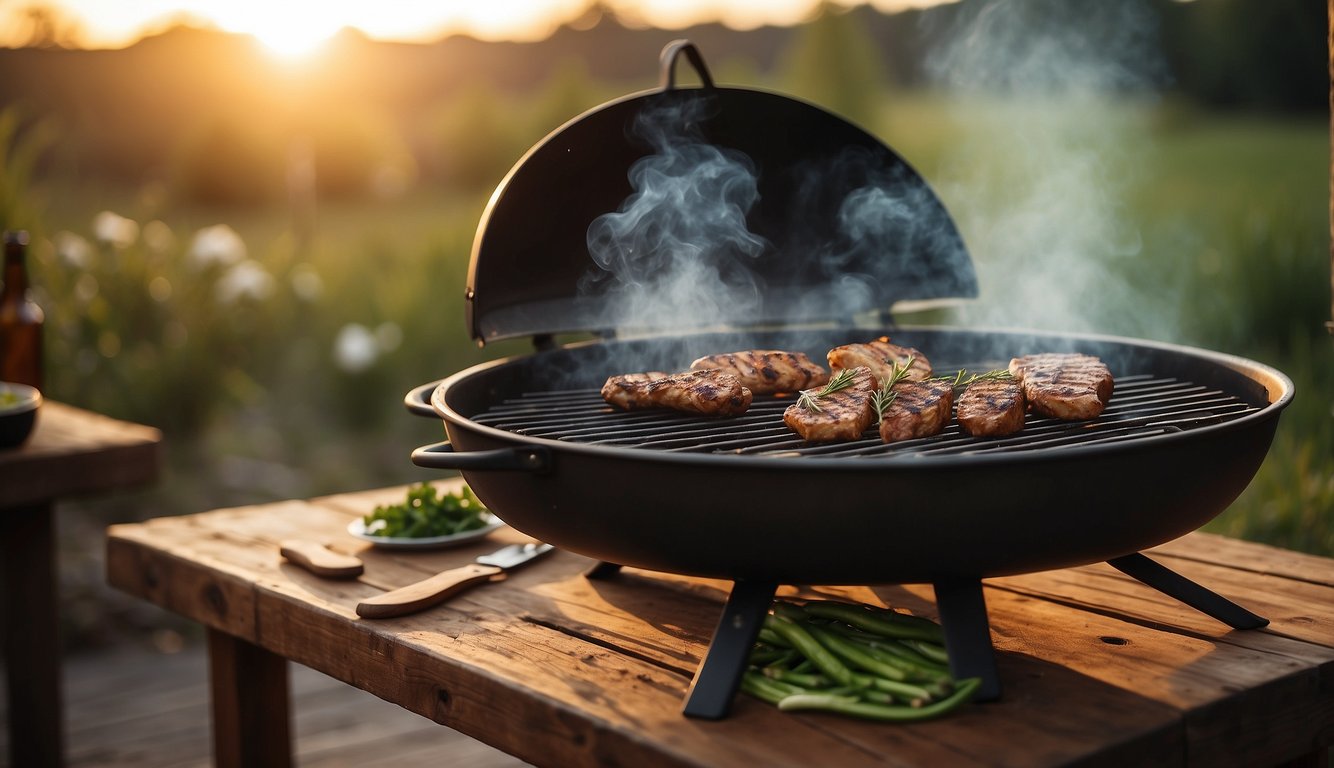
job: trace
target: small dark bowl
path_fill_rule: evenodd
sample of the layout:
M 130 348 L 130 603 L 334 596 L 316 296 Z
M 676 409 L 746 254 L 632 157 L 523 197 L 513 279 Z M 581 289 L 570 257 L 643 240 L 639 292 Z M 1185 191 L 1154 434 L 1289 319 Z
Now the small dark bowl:
M 20 446 L 30 435 L 35 425 L 37 414 L 43 398 L 38 390 L 26 385 L 0 381 L 0 450 Z

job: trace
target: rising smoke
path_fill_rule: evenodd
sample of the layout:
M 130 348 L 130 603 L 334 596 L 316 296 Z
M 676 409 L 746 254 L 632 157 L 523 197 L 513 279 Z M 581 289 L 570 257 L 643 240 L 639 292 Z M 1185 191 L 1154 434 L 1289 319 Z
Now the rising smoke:
M 926 66 L 937 85 L 950 94 L 961 136 L 949 153 L 935 185 L 960 226 L 978 268 L 982 299 L 961 313 L 966 324 L 1172 336 L 1170 313 L 1148 308 L 1124 278 L 1134 260 L 1143 258 L 1141 231 L 1125 208 L 1130 187 L 1143 171 L 1136 141 L 1148 129 L 1139 111 L 1124 108 L 1128 103 L 1151 101 L 1166 75 L 1154 18 L 1142 0 L 986 0 L 961 11 L 952 29 L 925 31 L 941 41 Z
M 982 298 L 959 313 L 963 324 L 1171 336 L 1171 332 L 1146 333 L 1157 314 L 1136 305 L 1136 292 L 1121 279 L 1129 260 L 1139 258 L 1143 239 L 1125 208 L 1126 189 L 1137 174 L 1134 111 L 1119 109 L 1115 101 L 1151 97 L 1164 74 L 1153 18 L 1144 0 L 988 0 L 966 4 L 950 29 L 925 30 L 938 43 L 926 67 L 939 87 L 952 95 L 961 130 L 933 184 L 964 236 L 977 268 Z M 594 265 L 580 284 L 581 296 L 597 298 L 603 327 L 652 330 L 740 324 L 763 313 L 765 294 L 779 286 L 762 259 L 807 258 L 810 292 L 787 305 L 790 319 L 833 318 L 840 308 L 873 309 L 891 300 L 969 295 L 948 277 L 956 268 L 951 225 L 935 212 L 932 196 L 900 167 L 881 167 L 857 153 L 813 162 L 793 185 L 798 202 L 784 206 L 793 220 L 769 242 L 748 227 L 748 213 L 761 201 L 756 167 L 744 154 L 707 143 L 697 130 L 712 107 L 708 99 L 667 99 L 640 113 L 632 131 L 653 150 L 629 170 L 632 193 L 617 210 L 598 217 L 588 229 L 587 243 Z M 827 214 L 833 224 L 823 231 L 809 221 Z
M 767 244 L 747 227 L 746 216 L 758 199 L 756 173 L 748 157 L 703 142 L 694 131 L 709 104 L 703 99 L 668 100 L 638 114 L 633 131 L 655 151 L 634 164 L 629 173 L 633 193 L 616 212 L 601 215 L 589 226 L 587 240 L 591 257 L 599 269 L 587 273 L 579 285 L 582 295 L 601 295 L 606 326 L 619 328 L 664 329 L 696 326 L 753 312 L 761 304 L 761 287 L 751 267 Z

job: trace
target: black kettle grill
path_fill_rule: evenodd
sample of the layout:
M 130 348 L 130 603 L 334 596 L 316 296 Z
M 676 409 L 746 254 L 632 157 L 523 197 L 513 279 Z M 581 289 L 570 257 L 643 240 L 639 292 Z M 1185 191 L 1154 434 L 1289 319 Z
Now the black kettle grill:
M 684 705 L 688 717 L 724 717 L 778 584 L 933 584 L 954 676 L 983 678 L 980 700 L 1000 696 L 981 579 L 1103 561 L 1235 628 L 1261 627 L 1268 621 L 1162 567 L 1139 552 L 1188 533 L 1222 512 L 1248 484 L 1268 451 L 1280 413 L 1294 395 L 1290 379 L 1260 363 L 1205 350 L 1115 337 L 895 326 L 889 310 L 914 303 L 973 297 L 978 292 L 971 259 L 945 207 L 902 157 L 866 132 L 810 104 L 773 93 L 714 85 L 695 46 L 680 40 L 663 49 L 661 88 L 601 105 L 564 125 L 529 151 L 499 185 L 479 226 L 467 279 L 467 322 L 476 341 L 531 336 L 538 352 L 483 364 L 413 389 L 405 400 L 411 412 L 442 419 L 448 440 L 413 452 L 417 465 L 460 471 L 481 500 L 513 528 L 603 563 L 589 575 L 606 578 L 624 566 L 731 580 L 735 585 Z M 883 335 L 923 351 L 939 371 L 1003 368 L 1012 355 L 1077 351 L 1102 357 L 1116 377 L 1116 393 L 1098 420 L 1065 423 L 1031 416 L 1022 432 L 1006 438 L 972 438 L 953 424 L 940 436 L 885 445 L 874 433 L 844 445 L 807 444 L 781 424 L 788 398 L 762 396 L 739 418 L 710 419 L 671 413 L 613 411 L 597 394 L 607 375 L 646 370 L 681 370 L 699 355 L 753 348 L 801 350 L 820 361 L 830 347 Z M 607 238 L 604 224 L 622 224 L 648 195 L 643 180 L 657 158 L 694 149 L 743 171 L 741 187 L 724 186 L 712 210 L 741 220 L 752 239 L 707 251 L 705 274 L 736 292 L 700 311 L 636 314 L 655 293 L 611 268 L 644 247 L 643 231 L 670 234 L 682 222 L 666 203 L 663 219 L 630 220 L 626 243 Z M 677 88 L 674 67 L 683 55 L 698 73 L 701 87 Z M 592 340 L 557 346 L 556 333 L 591 332 Z M 870 205 L 871 216 L 849 225 L 849 208 Z

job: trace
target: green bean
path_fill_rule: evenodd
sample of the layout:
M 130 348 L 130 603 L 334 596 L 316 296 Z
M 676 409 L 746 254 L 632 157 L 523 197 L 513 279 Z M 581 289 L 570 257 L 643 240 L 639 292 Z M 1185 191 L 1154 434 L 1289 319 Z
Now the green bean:
M 872 688 L 863 689 L 858 692 L 858 697 L 866 701 L 888 705 L 896 703 L 896 697 L 887 692 Z
M 826 628 L 845 637 L 884 662 L 900 668 L 910 677 L 920 679 L 936 680 L 949 676 L 949 670 L 937 664 L 902 644 L 903 641 L 888 639 L 852 628 L 845 625 L 833 624 Z
M 938 626 L 937 622 L 927 618 L 897 611 L 891 608 L 871 605 L 862 603 L 854 604 L 841 601 L 825 600 L 810 600 L 803 603 L 803 608 L 814 607 L 818 610 L 831 606 L 838 608 L 853 608 L 884 619 L 890 621 L 901 623 L 925 626 Z
M 760 670 L 765 677 L 805 688 L 818 688 L 828 686 L 832 683 L 832 679 L 823 675 L 803 674 L 783 669 L 777 669 L 770 667 Z
M 903 670 L 910 680 L 937 680 L 950 678 L 950 669 L 938 664 L 903 644 L 903 640 L 892 640 L 858 631 L 844 625 L 835 624 L 830 627 L 831 631 L 837 632 L 885 663 Z
M 831 624 L 830 628 L 849 638 L 866 644 L 886 652 L 915 665 L 943 671 L 949 662 L 943 648 L 931 642 L 920 640 L 887 638 L 857 629 L 845 624 Z
M 811 618 L 801 606 L 795 603 L 784 601 L 775 601 L 773 605 L 773 612 L 777 615 L 795 622 L 808 622 Z
M 920 707 L 891 705 L 859 700 L 852 697 L 821 694 L 797 694 L 783 698 L 777 705 L 780 710 L 788 711 L 799 710 L 822 710 L 880 721 L 909 722 L 931 719 L 949 712 L 971 698 L 980 683 L 979 678 L 971 678 L 960 682 L 959 687 L 948 698 Z
M 793 652 L 788 649 L 779 649 L 760 646 L 757 645 L 748 658 L 749 663 L 756 666 L 766 666 L 783 662 Z
M 797 695 L 801 689 L 768 679 L 761 675 L 752 671 L 748 671 L 743 674 L 740 686 L 742 690 L 767 702 L 777 705 L 784 699 L 793 695 Z
M 765 621 L 742 681 L 742 689 L 785 710 L 815 709 L 879 720 L 909 722 L 943 715 L 970 698 L 980 684 L 977 678 L 955 683 L 950 677 L 940 626 L 929 620 L 882 608 L 821 600 L 807 601 L 802 605 L 779 599 Z
M 941 628 L 933 622 L 915 617 L 910 617 L 890 611 L 873 612 L 845 603 L 820 602 L 806 604 L 804 610 L 811 615 L 839 620 L 858 628 L 885 637 L 903 638 L 943 642 L 943 636 Z M 891 614 L 900 618 L 890 618 Z
M 894 695 L 899 700 L 906 702 L 913 706 L 920 706 L 943 697 L 949 692 L 928 689 L 914 684 L 872 677 L 867 680 L 869 687 Z
M 807 631 L 823 646 L 842 659 L 866 671 L 892 680 L 901 681 L 907 678 L 903 670 L 885 663 L 859 648 L 853 643 L 821 627 L 810 626 Z
M 852 683 L 852 672 L 835 656 L 817 641 L 799 624 L 776 614 L 771 614 L 766 618 L 765 627 L 771 629 L 782 637 L 801 654 L 812 661 L 820 671 L 840 684 L 847 685 Z
M 948 665 L 948 656 L 946 650 L 942 647 L 938 645 L 917 640 L 906 640 L 902 642 L 908 647 L 933 661 L 943 665 Z
M 948 674 L 948 658 L 945 654 L 944 649 L 925 641 L 913 640 L 896 640 L 877 644 L 883 650 L 921 668 L 941 673 Z M 943 663 L 928 655 L 920 649 L 937 649 L 944 658 Z
M 845 686 L 838 686 L 803 690 L 801 694 L 809 694 L 858 697 L 866 689 L 856 685 L 849 685 Z

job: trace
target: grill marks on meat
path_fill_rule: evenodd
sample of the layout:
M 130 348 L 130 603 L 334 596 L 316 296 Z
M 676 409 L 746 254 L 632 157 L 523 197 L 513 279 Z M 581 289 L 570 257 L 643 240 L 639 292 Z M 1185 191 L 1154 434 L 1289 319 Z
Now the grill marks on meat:
M 808 442 L 858 441 L 875 421 L 880 406 L 878 433 L 884 443 L 929 437 L 942 433 L 954 417 L 964 433 L 977 437 L 1002 437 L 1022 430 L 1027 410 L 1062 420 L 1088 420 L 1100 415 L 1111 398 L 1114 382 L 1109 370 L 1097 357 L 1079 354 L 1041 353 L 1011 359 L 1008 378 L 1001 371 L 978 376 L 959 395 L 954 379 L 930 379 L 930 363 L 918 350 L 889 343 L 887 336 L 871 342 L 840 346 L 827 353 L 834 377 L 802 353 L 771 350 L 752 350 L 701 357 L 684 373 L 647 372 L 611 376 L 600 391 L 607 403 L 624 410 L 667 409 L 707 416 L 734 416 L 747 412 L 754 394 L 800 392 L 801 398 L 783 412 L 784 423 Z M 885 406 L 878 391 L 893 380 L 893 400 Z
M 807 441 L 817 442 L 849 441 L 859 439 L 874 420 L 876 414 L 871 398 L 880 385 L 868 367 L 857 367 L 852 375 L 852 381 L 848 386 L 821 396 L 819 390 L 808 390 L 818 410 L 811 410 L 800 402 L 792 404 L 784 411 L 784 423 Z
M 646 383 L 657 380 L 664 379 L 672 375 L 668 372 L 652 371 L 650 372 L 625 374 L 613 377 L 621 384 L 634 383 Z M 607 390 L 604 385 L 603 394 L 605 399 Z M 610 383 L 611 379 L 607 381 Z
M 1012 434 L 1023 428 L 1026 410 L 1024 394 L 1020 382 L 1014 378 L 978 380 L 969 385 L 957 400 L 956 417 L 963 431 L 971 435 L 981 437 L 997 437 Z
M 1008 365 L 1012 375 L 1021 381 L 1026 399 L 1034 411 L 1045 416 L 1067 420 L 1082 420 L 1095 418 L 1102 413 L 1113 392 L 1113 378 L 1105 364 L 1097 357 L 1079 354 L 1043 353 L 1014 358 Z
M 951 382 L 939 379 L 922 381 L 905 380 L 895 384 L 892 390 L 894 397 L 892 403 L 882 412 L 879 433 L 884 443 L 932 436 L 941 433 L 950 421 L 954 396 L 954 390 Z
M 692 371 L 707 370 L 717 370 L 733 375 L 746 387 L 756 394 L 771 394 L 783 392 L 795 392 L 825 383 L 829 376 L 828 372 L 803 353 L 773 350 L 751 350 L 705 356 L 694 361 L 690 367 Z
M 881 337 L 873 341 L 840 346 L 828 351 L 827 358 L 833 372 L 863 366 L 869 368 L 878 381 L 889 381 L 896 366 L 909 365 L 909 370 L 904 379 L 919 381 L 927 379 L 933 374 L 930 362 L 919 350 L 890 343 L 889 337 Z
M 707 370 L 666 375 L 656 378 L 647 378 L 657 373 L 616 375 L 608 378 L 601 389 L 602 396 L 609 404 L 627 410 L 663 408 L 710 416 L 733 416 L 745 413 L 752 401 L 752 393 L 734 376 L 718 371 Z

